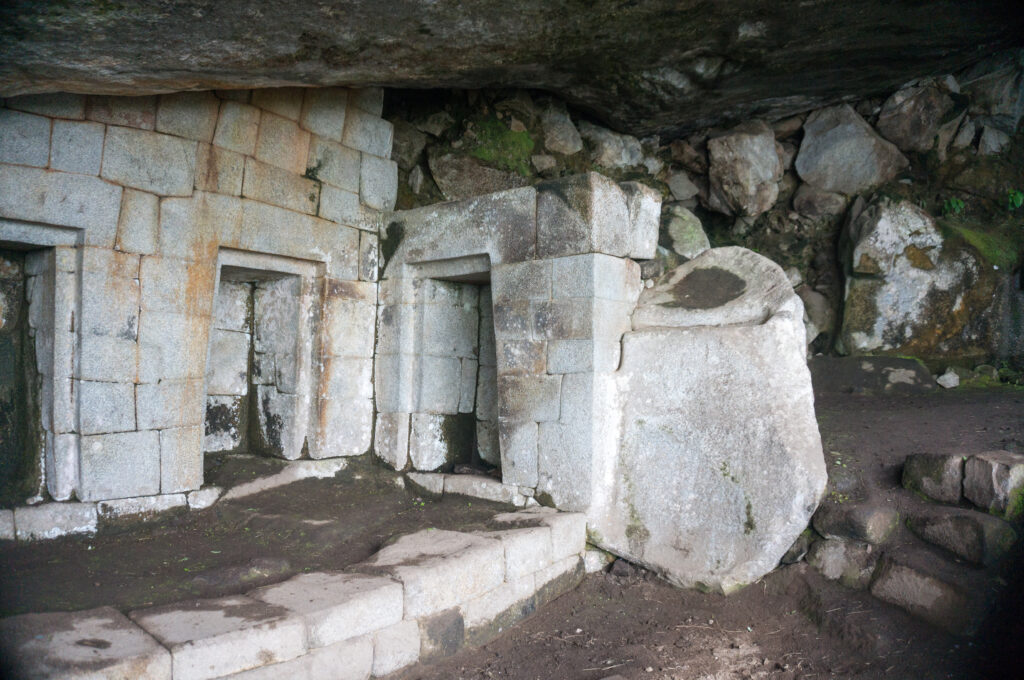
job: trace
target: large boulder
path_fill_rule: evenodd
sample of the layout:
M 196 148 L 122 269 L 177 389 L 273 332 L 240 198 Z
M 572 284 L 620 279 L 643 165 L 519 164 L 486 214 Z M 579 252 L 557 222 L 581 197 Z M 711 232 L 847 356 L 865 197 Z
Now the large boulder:
M 778 182 L 782 178 L 783 168 L 776 150 L 773 130 L 761 121 L 752 121 L 733 128 L 725 134 L 708 140 L 710 190 L 707 202 L 710 208 L 728 215 L 757 216 L 771 208 L 779 194 Z
M 909 163 L 893 144 L 883 139 L 847 104 L 818 110 L 809 115 L 804 124 L 805 133 L 795 163 L 797 172 L 803 181 L 825 191 L 851 195 L 862 193 L 891 179 Z
M 935 82 L 927 82 L 912 87 L 901 89 L 889 97 L 882 106 L 876 126 L 881 135 L 904 151 L 926 152 L 935 147 L 938 139 L 943 154 L 957 129 L 966 111 L 966 97 L 954 98 L 948 90 Z
M 802 306 L 780 266 L 742 247 L 710 249 L 662 277 L 660 284 L 643 292 L 633 318 L 633 331 L 624 335 L 621 366 L 616 377 L 621 423 L 618 456 L 598 472 L 607 484 L 588 512 L 591 539 L 603 548 L 649 567 L 679 585 L 729 592 L 756 580 L 775 566 L 807 525 L 825 489 L 826 471 L 814 410 L 810 376 L 806 364 Z
M 881 353 L 903 354 L 931 358 L 949 353 L 982 357 L 990 351 L 999 321 L 989 311 L 993 306 L 996 283 L 992 270 L 983 266 L 971 250 L 948 244 L 929 215 L 908 200 L 895 202 L 882 198 L 865 208 L 849 226 L 850 246 L 840 349 L 850 354 Z

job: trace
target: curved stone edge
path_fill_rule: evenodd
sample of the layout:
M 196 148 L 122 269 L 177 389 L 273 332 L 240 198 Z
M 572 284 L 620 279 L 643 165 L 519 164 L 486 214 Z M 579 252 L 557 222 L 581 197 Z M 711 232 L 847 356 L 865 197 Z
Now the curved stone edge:
M 287 677 L 340 680 L 382 677 L 417 662 L 451 655 L 463 646 L 483 644 L 556 597 L 575 587 L 583 577 L 587 519 L 580 513 L 562 513 L 549 508 L 534 508 L 495 515 L 488 531 L 473 534 L 430 529 L 401 537 L 366 561 L 341 572 L 306 574 L 241 595 L 183 602 L 130 612 L 127 617 L 109 607 L 89 611 L 27 614 L 0 620 L 0 647 L 6 660 L 42 677 L 89 678 L 121 677 L 126 668 L 138 680 L 203 680 L 222 677 L 252 680 Z M 68 636 L 91 640 L 104 654 L 82 654 L 93 648 L 77 646 Z

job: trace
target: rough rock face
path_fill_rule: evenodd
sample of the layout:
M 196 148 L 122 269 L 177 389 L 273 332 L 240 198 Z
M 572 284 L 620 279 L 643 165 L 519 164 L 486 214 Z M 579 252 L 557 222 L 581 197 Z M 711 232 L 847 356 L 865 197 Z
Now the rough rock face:
M 587 513 L 594 540 L 604 548 L 654 569 L 678 585 L 704 587 L 728 592 L 753 581 L 771 569 L 804 530 L 825 489 L 826 473 L 814 411 L 810 377 L 806 364 L 802 306 L 780 267 L 747 249 L 732 247 L 709 250 L 665 276 L 661 284 L 645 291 L 633 316 L 633 331 L 624 335 L 622 364 L 617 379 L 622 412 L 620 450 L 614 468 L 601 471 L 610 488 Z M 731 414 L 728 427 L 708 427 L 727 412 Z
M 710 193 L 709 204 L 712 209 L 731 215 L 756 216 L 771 208 L 778 197 L 778 183 L 782 176 L 782 166 L 776 151 L 774 133 L 763 121 L 752 121 L 734 128 L 724 135 L 708 140 Z
M 807 119 L 804 125 L 805 134 L 795 164 L 797 172 L 805 182 L 825 191 L 850 195 L 857 194 L 882 184 L 892 178 L 909 163 L 894 145 L 884 140 L 847 104 L 814 111 Z
M 956 131 L 966 109 L 966 98 L 961 97 L 959 106 L 947 90 L 934 83 L 927 83 L 898 91 L 887 99 L 879 114 L 877 125 L 879 132 L 903 151 L 928 152 L 935 144 L 941 128 L 945 131 L 943 138 L 946 146 Z
M 128 3 L 69 0 L 57 4 L 16 0 L 0 5 L 0 91 L 5 95 L 64 90 L 119 94 L 199 89 L 335 84 L 473 88 L 499 84 L 556 91 L 620 128 L 635 133 L 705 125 L 727 115 L 736 120 L 752 113 L 771 118 L 857 95 L 871 94 L 896 87 L 911 78 L 951 71 L 990 51 L 1013 44 L 1024 31 L 1024 19 L 1012 3 L 990 0 L 967 4 L 953 0 L 931 2 L 851 0 L 813 5 L 746 0 L 706 3 L 653 0 L 625 5 L 608 0 L 583 4 L 561 0 L 486 0 L 472 4 L 361 0 L 333 3 L 284 3 L 255 5 L 239 0 L 136 1 Z
M 984 354 L 990 332 L 987 310 L 991 307 L 995 285 L 989 269 L 982 266 L 971 251 L 952 247 L 945 242 L 931 217 L 909 201 L 891 202 L 883 198 L 866 208 L 851 224 L 850 274 L 846 286 L 843 326 L 840 339 L 843 349 L 849 353 L 891 352 L 932 358 L 947 352 Z

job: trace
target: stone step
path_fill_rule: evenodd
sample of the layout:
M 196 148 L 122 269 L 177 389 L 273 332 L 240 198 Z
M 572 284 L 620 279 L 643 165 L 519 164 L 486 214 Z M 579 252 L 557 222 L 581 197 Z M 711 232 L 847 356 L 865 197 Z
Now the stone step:
M 894 508 L 880 503 L 869 501 L 855 501 L 837 502 L 833 500 L 825 500 L 812 518 L 813 527 L 818 533 L 827 538 L 847 538 L 876 545 L 883 544 L 897 527 L 900 515 Z
M 902 484 L 904 488 L 923 495 L 932 500 L 944 503 L 957 504 L 962 501 L 962 492 L 965 456 L 957 455 L 913 454 L 905 459 L 902 476 Z
M 923 540 L 946 550 L 975 565 L 986 566 L 996 563 L 1007 553 L 1017 540 L 1017 534 L 1009 523 L 997 517 L 970 509 L 930 506 L 912 510 L 907 519 L 907 525 L 913 533 Z
M 873 576 L 870 591 L 875 597 L 901 608 L 918 618 L 954 634 L 971 635 L 975 633 L 991 608 L 999 589 L 998 583 L 985 571 L 950 561 L 938 550 L 929 546 L 903 545 L 888 549 L 883 553 Z

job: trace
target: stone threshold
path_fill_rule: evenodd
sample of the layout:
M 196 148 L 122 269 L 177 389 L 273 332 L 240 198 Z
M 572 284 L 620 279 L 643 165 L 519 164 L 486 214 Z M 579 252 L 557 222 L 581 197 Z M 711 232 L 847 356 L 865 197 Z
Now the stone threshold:
M 495 515 L 490 531 L 470 533 L 429 529 L 399 538 L 366 561 L 341 572 L 308 573 L 240 595 L 184 602 L 123 613 L 111 607 L 75 612 L 27 614 L 0 620 L 0 654 L 21 678 L 135 678 L 139 680 L 211 680 L 219 677 L 252 680 L 293 677 L 309 680 L 359 680 L 385 676 L 413 664 L 451 655 L 464 646 L 482 644 L 576 585 L 583 579 L 586 532 L 585 515 L 538 507 Z
M 100 522 L 134 518 L 145 518 L 172 509 L 204 510 L 220 500 L 238 499 L 305 479 L 332 477 L 348 466 L 345 458 L 329 458 L 320 460 L 291 460 L 278 472 L 243 483 L 226 490 L 216 486 L 208 486 L 194 491 L 87 502 L 50 502 L 0 510 L 0 540 L 32 541 L 53 539 L 67 535 L 96 533 Z
M 535 507 L 539 505 L 533 497 L 535 489 L 507 484 L 491 477 L 481 475 L 413 472 L 408 472 L 405 478 L 429 494 L 439 496 L 451 494 L 473 497 L 496 502 L 512 504 L 516 507 Z

